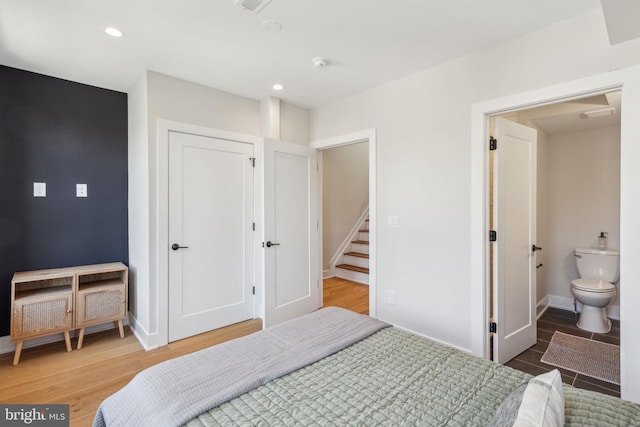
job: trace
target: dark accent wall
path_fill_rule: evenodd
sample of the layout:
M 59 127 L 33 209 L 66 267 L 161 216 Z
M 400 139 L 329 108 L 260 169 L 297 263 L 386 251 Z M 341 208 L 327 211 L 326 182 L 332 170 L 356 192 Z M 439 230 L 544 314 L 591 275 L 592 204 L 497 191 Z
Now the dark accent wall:
M 7 67 L 0 66 L 0 336 L 10 335 L 10 282 L 14 272 L 20 271 L 119 261 L 128 264 L 127 94 L 121 93 Z M 46 198 L 33 198 L 33 182 L 46 182 Z M 76 183 L 88 184 L 88 198 L 76 198 Z

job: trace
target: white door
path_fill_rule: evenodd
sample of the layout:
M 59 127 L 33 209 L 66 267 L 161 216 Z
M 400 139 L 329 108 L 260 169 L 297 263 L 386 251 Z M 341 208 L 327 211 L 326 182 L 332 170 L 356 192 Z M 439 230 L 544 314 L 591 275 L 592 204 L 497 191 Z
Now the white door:
M 317 167 L 316 150 L 303 145 L 264 139 L 264 241 L 265 313 L 264 326 L 268 327 L 281 322 L 316 310 L 322 305 L 320 288 L 321 284 L 319 264 Z
M 534 249 L 536 232 L 536 152 L 537 130 L 505 119 L 496 118 L 494 129 L 497 146 L 494 156 L 494 221 L 496 225 L 497 240 L 494 246 L 494 320 L 497 325 L 497 331 L 494 335 L 494 360 L 500 363 L 506 362 L 536 343 L 537 336 L 536 323 L 536 258 Z
M 251 159 L 254 145 L 180 132 L 169 132 L 169 342 L 242 321 L 253 317 L 254 244 L 253 168 Z

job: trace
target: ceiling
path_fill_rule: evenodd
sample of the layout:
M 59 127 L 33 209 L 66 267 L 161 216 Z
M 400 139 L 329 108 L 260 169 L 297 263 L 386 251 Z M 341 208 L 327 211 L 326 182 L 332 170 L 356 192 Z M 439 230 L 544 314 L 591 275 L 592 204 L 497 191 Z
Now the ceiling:
M 621 91 L 613 91 L 605 94 L 587 97 L 533 108 L 503 115 L 502 117 L 525 124 L 530 122 L 548 135 L 552 135 L 567 132 L 580 131 L 613 126 L 620 126 L 621 120 Z
M 147 69 L 255 99 L 273 96 L 306 108 L 314 108 L 410 74 L 440 64 L 600 7 L 598 0 L 273 0 L 259 13 L 245 10 L 231 0 L 0 0 L 0 64 L 106 88 L 126 92 Z M 126 33 L 125 37 L 118 39 L 106 36 L 103 29 L 113 25 Z M 280 32 L 267 31 L 262 24 L 267 19 L 276 20 L 283 26 Z M 327 57 L 329 66 L 314 69 L 312 59 L 319 56 Z M 286 88 L 279 92 L 272 90 L 273 82 L 281 82 Z

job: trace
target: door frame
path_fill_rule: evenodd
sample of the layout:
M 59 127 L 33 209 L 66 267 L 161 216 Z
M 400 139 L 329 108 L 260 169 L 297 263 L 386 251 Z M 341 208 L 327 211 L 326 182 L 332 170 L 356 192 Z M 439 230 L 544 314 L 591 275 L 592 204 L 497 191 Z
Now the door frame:
M 158 177 L 157 200 L 157 230 L 150 230 L 151 235 L 155 234 L 156 240 L 155 246 L 157 287 L 157 346 L 163 346 L 168 344 L 168 324 L 169 320 L 168 311 L 169 303 L 168 299 L 169 285 L 169 238 L 168 234 L 169 226 L 169 132 L 180 132 L 237 142 L 252 144 L 254 148 L 254 154 L 255 158 L 261 158 L 261 146 L 259 137 L 162 119 L 157 120 L 157 130 L 158 156 L 157 163 Z M 262 224 L 257 219 L 259 215 L 259 209 L 262 204 L 262 173 L 260 162 L 255 162 L 254 177 L 254 218 L 256 218 L 256 229 L 254 235 L 254 261 L 259 254 L 262 232 Z M 260 307 L 262 287 L 262 272 L 256 261 L 254 271 L 254 282 L 256 289 L 253 314 L 254 318 L 260 313 Z
M 621 156 L 620 271 L 621 307 L 621 389 L 622 399 L 640 402 L 640 367 L 633 363 L 640 354 L 640 342 L 632 339 L 633 331 L 640 327 L 640 312 L 633 305 L 633 300 L 638 301 L 640 290 L 626 284 L 640 283 L 640 268 L 634 265 L 634 259 L 640 259 L 640 225 L 636 220 L 640 215 L 640 199 L 637 195 L 637 187 L 633 184 L 640 181 L 640 175 L 636 164 L 640 158 L 640 122 L 636 119 L 640 112 L 640 66 L 635 66 L 530 91 L 472 104 L 471 165 L 471 208 L 470 217 L 471 305 L 470 310 L 471 352 L 479 357 L 488 358 L 489 350 L 488 311 L 489 307 L 488 252 L 488 237 L 486 232 L 488 221 L 488 156 L 487 141 L 489 116 L 620 90 L 622 91 L 621 132 Z
M 312 141 L 309 146 L 321 151 L 332 148 L 359 143 L 368 142 L 369 146 L 369 237 L 370 244 L 369 263 L 369 315 L 376 318 L 377 310 L 376 298 L 377 282 L 377 197 L 377 163 L 376 156 L 377 148 L 376 129 L 372 128 L 335 137 Z M 320 169 L 318 177 L 319 181 L 318 203 L 319 211 L 318 215 L 319 223 L 319 251 L 318 268 L 322 273 L 322 256 L 323 252 L 322 243 L 323 222 L 322 211 L 322 172 Z M 322 286 L 320 289 L 322 299 L 323 293 Z

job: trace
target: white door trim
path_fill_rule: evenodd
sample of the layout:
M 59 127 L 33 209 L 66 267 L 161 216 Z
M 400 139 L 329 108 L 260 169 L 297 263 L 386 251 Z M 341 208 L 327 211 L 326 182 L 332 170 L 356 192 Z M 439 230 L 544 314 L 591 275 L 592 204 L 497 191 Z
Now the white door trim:
M 206 136 L 214 138 L 253 144 L 255 157 L 261 156 L 261 149 L 260 138 L 253 136 L 211 128 L 161 119 L 157 120 L 157 137 L 158 151 L 157 168 L 158 174 L 157 203 L 156 207 L 158 217 L 156 230 L 150 230 L 156 239 L 155 247 L 151 246 L 152 253 L 156 258 L 157 296 L 157 319 L 158 335 L 157 346 L 163 346 L 168 344 L 168 295 L 169 286 L 168 271 L 169 239 L 168 233 L 169 225 L 169 131 L 180 132 Z M 261 193 L 261 172 L 256 161 L 256 168 L 254 176 L 254 207 L 256 218 L 258 213 L 257 209 L 262 204 Z M 257 294 L 254 300 L 254 317 L 258 316 L 260 299 Z M 254 269 L 256 289 L 261 282 L 260 269 Z M 259 239 L 255 238 L 255 253 L 258 254 Z M 260 236 L 261 231 L 256 223 L 256 236 Z M 150 308 L 154 305 L 151 297 L 149 302 Z
M 622 89 L 621 128 L 621 196 L 620 241 L 621 327 L 621 393 L 623 399 L 640 402 L 640 366 L 634 362 L 640 355 L 640 340 L 633 340 L 633 331 L 640 328 L 640 311 L 634 306 L 640 298 L 640 287 L 632 286 L 640 282 L 640 269 L 633 262 L 640 258 L 640 224 L 637 220 L 640 215 L 640 198 L 637 191 L 637 184 L 640 180 L 640 172 L 636 164 L 640 161 L 640 122 L 636 119 L 640 111 L 640 66 L 635 66 L 527 92 L 478 103 L 472 105 L 471 148 L 471 234 L 470 245 L 471 275 L 470 279 L 471 299 L 470 315 L 471 349 L 473 354 L 487 359 L 489 352 L 488 313 L 488 291 L 489 287 L 487 263 L 488 253 L 487 235 L 488 211 L 488 177 L 487 122 L 489 116 Z
M 376 299 L 377 253 L 377 182 L 377 165 L 376 154 L 377 150 L 376 133 L 376 129 L 372 128 L 343 135 L 311 142 L 310 146 L 319 150 L 323 150 L 336 147 L 364 142 L 369 142 L 369 238 L 370 242 L 369 265 L 369 315 L 376 318 L 377 308 Z M 322 200 L 319 200 L 319 212 L 320 236 L 322 236 Z M 322 239 L 320 239 L 320 244 L 319 271 L 322 271 Z M 319 191 L 319 197 L 322 198 L 322 191 Z M 323 179 L 319 176 L 320 184 Z

